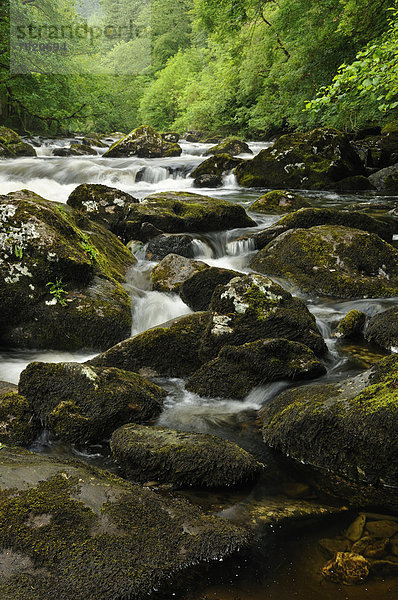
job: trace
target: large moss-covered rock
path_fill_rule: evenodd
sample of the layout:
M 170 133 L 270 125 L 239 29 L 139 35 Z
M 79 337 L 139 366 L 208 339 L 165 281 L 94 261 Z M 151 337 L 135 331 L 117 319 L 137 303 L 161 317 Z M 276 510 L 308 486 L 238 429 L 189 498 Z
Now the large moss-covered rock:
M 97 155 L 97 151 L 93 149 L 90 145 L 85 144 L 81 143 L 83 144 L 72 144 L 70 147 L 70 155 L 75 156 Z
M 277 140 L 273 146 L 262 151 L 251 160 L 246 162 L 235 169 L 235 173 L 239 184 L 245 187 L 290 188 L 313 189 L 320 189 L 333 188 L 335 183 L 347 177 L 364 174 L 364 168 L 358 155 L 344 134 L 332 129 L 325 129 L 319 128 L 307 133 L 298 132 L 282 136 Z
M 387 350 L 394 350 L 394 352 L 398 352 L 398 307 L 394 307 L 381 313 L 377 314 L 370 319 L 365 332 L 365 337 L 367 341 L 377 344 Z
M 397 436 L 398 426 L 398 408 L 396 379 L 398 363 L 398 357 L 394 356 L 385 359 L 363 374 L 340 383 L 306 386 L 284 392 L 265 406 L 261 412 L 264 442 L 292 458 L 327 472 L 330 480 L 335 476 L 359 486 L 375 486 L 356 496 L 356 501 L 363 504 L 367 502 L 398 504 L 395 490 L 398 483 Z
M 389 191 L 396 192 L 398 189 L 398 163 L 380 170 L 370 176 L 369 179 L 371 183 L 377 190 L 384 191 Z
M 268 214 L 281 214 L 294 211 L 303 208 L 311 207 L 311 203 L 305 198 L 293 192 L 281 190 L 275 190 L 263 195 L 250 206 L 250 210 L 257 212 Z
M 284 277 L 304 291 L 324 296 L 346 298 L 377 297 L 390 297 L 398 295 L 398 252 L 376 235 L 355 229 L 338 226 L 319 226 L 308 229 L 297 229 L 289 230 L 279 236 L 253 257 L 249 265 L 257 271 L 265 274 Z
M 141 226 L 145 223 L 149 223 L 162 231 L 169 233 L 216 231 L 241 227 L 250 227 L 255 225 L 254 221 L 247 215 L 243 207 L 226 201 L 188 192 L 162 192 L 150 195 L 139 204 L 132 206 L 127 217 L 126 230 L 129 239 L 140 239 Z
M 11 446 L 20 445 L 27 445 L 31 444 L 39 433 L 39 425 L 26 399 L 22 396 L 18 394 L 18 389 L 11 384 L 8 385 L 4 382 L 0 382 L 0 442 Z
M 111 447 L 113 455 L 121 468 L 123 476 L 134 481 L 142 482 L 154 480 L 165 483 L 172 483 L 178 486 L 222 487 L 243 484 L 254 479 L 259 473 L 263 466 L 256 461 L 253 456 L 233 443 L 208 434 L 177 431 L 162 427 L 146 427 L 133 424 L 128 424 L 115 431 L 111 439 Z
M 169 155 L 174 156 L 181 154 L 175 154 L 177 146 L 181 152 L 181 148 L 176 144 L 171 144 L 170 142 L 163 140 L 162 136 L 150 126 L 140 126 L 132 131 L 121 139 L 115 142 L 107 152 L 102 156 L 111 158 L 116 157 L 125 157 L 136 156 L 142 158 L 158 158 Z
M 194 178 L 194 187 L 220 187 L 223 183 L 222 179 L 223 175 L 233 170 L 237 166 L 243 162 L 243 159 L 233 157 L 229 154 L 219 154 L 213 156 L 204 161 L 191 172 L 190 177 Z
M 282 339 L 262 339 L 239 346 L 224 346 L 216 359 L 205 364 L 191 376 L 186 386 L 188 390 L 207 397 L 218 397 L 243 399 L 253 387 L 279 380 L 313 379 L 327 373 L 324 365 L 318 360 L 310 349 L 302 344 Z
M 194 237 L 188 234 L 164 234 L 153 237 L 149 242 L 147 247 L 146 256 L 147 260 L 158 261 L 164 259 L 168 254 L 173 254 L 188 258 L 194 258 L 195 254 Z
M 360 140 L 354 141 L 352 144 L 361 158 L 365 166 L 374 169 L 381 169 L 390 166 L 396 162 L 398 158 L 398 133 L 392 131 L 383 135 L 376 135 L 368 136 Z
M 164 142 L 163 144 L 162 157 L 166 158 L 169 157 L 179 157 L 182 153 L 182 149 L 180 145 L 176 143 L 174 143 Z
M 124 222 L 130 205 L 138 203 L 138 200 L 129 194 L 117 189 L 100 184 L 81 184 L 73 190 L 66 203 L 73 208 L 82 212 L 87 215 L 89 219 L 98 223 L 124 239 L 125 235 L 125 227 Z
M 174 377 L 185 377 L 190 375 L 200 367 L 202 362 L 199 356 L 200 342 L 203 335 L 211 318 L 210 313 L 195 313 L 172 320 L 162 325 L 146 331 L 122 342 L 91 360 L 88 364 L 96 366 L 111 366 L 130 371 L 134 371 L 149 375 L 160 375 Z
M 228 269 L 217 267 L 212 267 L 199 270 L 183 281 L 180 287 L 179 292 L 181 298 L 193 311 L 203 311 L 209 309 L 211 301 L 214 291 L 218 285 L 225 285 L 232 279 L 236 277 L 240 277 L 242 273 Z
M 32 410 L 45 426 L 62 439 L 79 443 L 100 441 L 108 437 L 118 427 L 128 422 L 144 422 L 157 416 L 161 413 L 163 398 L 167 395 L 164 390 L 135 373 L 109 367 L 94 367 L 77 363 L 60 363 L 56 364 L 33 362 L 21 373 L 18 389 L 20 394 L 26 398 Z
M 169 254 L 152 270 L 151 277 L 152 282 L 155 290 L 165 292 L 173 292 L 177 293 L 184 281 L 188 279 L 196 273 L 209 269 L 208 265 L 201 261 L 197 261 L 174 254 Z
M 364 213 L 352 210 L 340 210 L 329 208 L 303 208 L 296 211 L 283 217 L 275 224 L 253 235 L 253 239 L 257 250 L 263 248 L 282 233 L 290 229 L 301 228 L 309 228 L 322 225 L 341 225 L 374 233 L 386 241 L 391 242 L 396 228 L 394 223 L 380 220 Z
M 228 154 L 234 156 L 241 154 L 253 154 L 249 147 L 247 143 L 243 141 L 238 138 L 227 138 L 218 144 L 212 147 L 203 154 L 206 156 L 213 155 Z
M 206 569 L 209 562 L 219 560 L 247 545 L 250 535 L 226 520 L 204 514 L 200 509 L 183 500 L 160 496 L 156 492 L 131 483 L 77 461 L 61 461 L 40 455 L 3 448 L 0 454 L 0 595 L 3 600 L 88 600 L 113 600 L 117 599 L 146 600 L 155 588 L 165 595 L 171 594 L 170 588 L 176 589 L 176 580 L 185 581 L 184 569 L 189 569 L 190 575 L 199 573 L 202 566 Z
M 0 126 L 0 158 L 29 157 L 36 156 L 36 151 L 31 145 L 24 142 L 16 132 L 3 126 Z
M 68 349 L 87 348 L 103 349 L 127 337 L 131 327 L 131 312 L 130 299 L 122 285 L 125 281 L 125 273 L 135 260 L 133 256 L 113 234 L 68 206 L 46 200 L 29 191 L 21 191 L 0 197 L 0 319 L 1 341 L 8 345 L 42 348 Z
M 317 328 L 315 320 L 302 301 L 294 297 L 280 286 L 267 277 L 255 273 L 234 278 L 226 285 L 217 287 L 213 295 L 210 308 L 213 313 L 205 333 L 202 339 L 201 354 L 204 363 L 216 357 L 223 346 L 227 345 L 236 346 L 264 338 L 282 338 L 299 342 L 307 346 L 318 355 L 323 355 L 326 351 L 325 343 Z

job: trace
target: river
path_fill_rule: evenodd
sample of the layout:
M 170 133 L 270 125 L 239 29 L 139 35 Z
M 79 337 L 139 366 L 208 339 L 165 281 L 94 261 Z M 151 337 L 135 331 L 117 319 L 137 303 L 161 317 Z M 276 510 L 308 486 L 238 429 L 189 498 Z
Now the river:
M 277 222 L 279 217 L 250 213 L 250 204 L 267 190 L 240 189 L 232 175 L 225 176 L 222 188 L 194 188 L 189 173 L 204 160 L 203 154 L 210 144 L 181 142 L 183 152 L 180 157 L 163 159 L 103 158 L 104 149 L 97 149 L 97 156 L 59 158 L 52 155 L 54 149 L 69 146 L 73 139 L 34 139 L 38 157 L 0 161 L 0 195 L 25 188 L 51 200 L 65 203 L 70 193 L 81 183 L 99 183 L 118 188 L 140 199 L 159 191 L 192 191 L 242 204 L 257 223 L 257 228 L 194 235 L 196 257 L 210 265 L 248 272 L 248 261 L 254 250 L 250 242 L 238 238 Z M 206 432 L 230 439 L 263 459 L 264 447 L 255 425 L 257 410 L 290 384 L 281 382 L 255 388 L 243 401 L 205 399 L 186 391 L 182 379 L 162 379 L 161 383 L 169 393 L 158 423 L 165 426 L 193 431 Z M 283 550 L 284 562 L 278 571 L 258 573 L 248 576 L 252 571 L 243 567 L 235 583 L 228 581 L 220 587 L 210 587 L 203 598 L 229 600 L 284 600 L 292 597 L 322 600 L 336 599 L 377 598 L 393 599 L 395 593 L 388 586 L 380 589 L 376 586 L 370 594 L 365 589 L 317 587 L 309 577 L 299 573 L 303 548 L 312 537 L 310 533 Z M 330 349 L 326 361 L 328 371 L 322 380 L 335 381 L 356 374 L 383 355 L 380 351 L 367 345 L 344 345 L 331 335 L 335 325 L 353 307 L 372 315 L 390 307 L 397 299 L 374 299 L 343 301 L 305 297 L 309 309 L 315 316 Z M 191 311 L 177 295 L 151 291 L 150 273 L 155 263 L 147 261 L 142 250 L 136 254 L 137 263 L 129 272 L 126 286 L 133 300 L 133 316 L 132 335 Z M 0 350 L 0 380 L 17 383 L 21 372 L 29 362 L 36 360 L 50 362 L 72 361 L 83 362 L 94 356 L 83 348 L 79 352 Z M 74 455 L 101 466 L 113 467 L 104 447 L 93 447 L 83 450 L 69 447 L 55 441 L 45 432 L 35 444 L 33 449 L 62 456 Z M 338 207 L 378 198 L 375 193 L 345 194 L 303 191 L 314 206 Z M 261 498 L 279 489 L 277 482 L 271 485 L 260 482 L 251 494 Z M 222 501 L 229 506 L 242 500 L 244 493 L 226 493 Z M 270 144 L 251 142 L 250 146 L 254 155 Z M 296 592 L 291 587 L 292 579 L 297 581 Z M 386 200 L 393 204 L 398 198 L 390 197 Z M 193 493 L 192 500 L 201 502 Z

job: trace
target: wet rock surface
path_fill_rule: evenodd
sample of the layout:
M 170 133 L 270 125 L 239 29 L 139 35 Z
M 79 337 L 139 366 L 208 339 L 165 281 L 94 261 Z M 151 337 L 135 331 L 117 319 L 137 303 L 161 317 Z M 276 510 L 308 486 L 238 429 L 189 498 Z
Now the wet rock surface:
M 184 282 L 195 274 L 209 268 L 204 262 L 198 261 L 175 254 L 169 254 L 152 270 L 151 277 L 154 289 L 158 291 L 178 293 Z
M 185 501 L 161 496 L 155 492 L 84 464 L 79 461 L 62 461 L 21 451 L 2 449 L 0 456 L 1 496 L 0 509 L 0 595 L 5 600 L 52 600 L 57 597 L 67 600 L 86 600 L 88 595 L 94 600 L 113 600 L 117 598 L 143 600 L 156 588 L 167 593 L 177 574 L 188 568 L 191 573 L 200 571 L 207 562 L 223 558 L 247 546 L 250 536 L 247 532 L 223 519 L 205 515 L 202 511 Z
M 0 126 L 0 158 L 34 157 L 36 156 L 36 151 L 31 145 L 23 141 L 16 132 L 3 126 Z
M 179 153 L 170 154 L 176 156 L 181 155 L 181 149 L 177 144 L 173 144 L 168 141 L 163 140 L 162 136 L 151 127 L 147 126 L 140 126 L 132 131 L 124 137 L 114 143 L 111 147 L 103 156 L 111 158 L 136 156 L 142 158 L 160 158 L 169 154 L 172 145 L 176 151 L 177 145 L 179 149 Z
M 392 297 L 398 295 L 398 253 L 396 249 L 384 241 L 379 236 L 359 230 L 340 226 L 318 226 L 307 229 L 295 229 L 289 230 L 279 236 L 253 257 L 249 265 L 255 270 L 268 275 L 284 277 L 303 291 L 324 296 L 344 298 L 379 297 Z
M 299 209 L 311 207 L 311 203 L 305 198 L 291 191 L 279 190 L 275 190 L 263 195 L 259 198 L 250 206 L 250 210 L 253 211 L 268 214 L 281 214 L 289 212 L 293 212 Z
M 211 267 L 199 270 L 188 278 L 184 280 L 179 290 L 180 297 L 192 310 L 199 311 L 208 310 L 210 306 L 213 294 L 218 285 L 226 285 L 232 279 L 236 277 L 240 277 L 241 273 L 229 269 L 225 269 L 217 267 Z
M 18 388 L 21 395 L 25 397 L 32 411 L 41 423 L 61 439 L 76 443 L 99 442 L 107 437 L 118 427 L 127 422 L 144 422 L 160 415 L 166 391 L 135 373 L 107 367 L 94 367 L 77 363 L 60 363 L 56 364 L 31 362 L 21 375 Z
M 219 487 L 240 485 L 254 480 L 264 467 L 253 458 L 250 454 L 233 443 L 208 434 L 183 432 L 161 427 L 149 428 L 132 424 L 128 424 L 115 431 L 111 439 L 111 447 L 113 455 L 120 466 L 124 476 L 133 481 L 154 481 L 173 484 L 180 487 L 192 486 L 207 487 Z
M 398 307 L 394 307 L 381 313 L 377 314 L 370 319 L 366 329 L 365 336 L 366 340 L 376 344 L 387 350 L 398 349 Z

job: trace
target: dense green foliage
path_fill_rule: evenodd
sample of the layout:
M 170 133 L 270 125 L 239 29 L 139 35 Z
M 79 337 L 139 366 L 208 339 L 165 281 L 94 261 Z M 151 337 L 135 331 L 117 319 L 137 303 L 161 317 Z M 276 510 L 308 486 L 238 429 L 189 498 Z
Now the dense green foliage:
M 0 81 L 1 121 L 21 131 L 48 132 L 129 130 L 143 121 L 159 129 L 195 129 L 211 133 L 236 133 L 251 136 L 260 136 L 281 128 L 308 128 L 322 123 L 352 129 L 370 124 L 381 124 L 398 118 L 398 77 L 396 68 L 398 48 L 398 3 L 393 0 L 202 0 L 53 0 L 50 11 L 60 19 L 78 25 L 87 17 L 90 26 L 110 25 L 113 29 L 124 28 L 121 35 L 76 41 L 71 56 L 29 55 L 30 65 L 28 74 L 16 74 L 9 69 L 9 33 L 8 0 L 0 9 Z M 50 0 L 41 0 L 29 7 L 36 23 L 46 23 L 46 8 Z M 128 36 L 127 26 L 133 22 L 135 37 Z

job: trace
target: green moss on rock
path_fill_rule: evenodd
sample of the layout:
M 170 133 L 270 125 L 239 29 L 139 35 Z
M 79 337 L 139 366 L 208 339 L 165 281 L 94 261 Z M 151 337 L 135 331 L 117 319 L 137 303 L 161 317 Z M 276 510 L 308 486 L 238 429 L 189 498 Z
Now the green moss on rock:
M 243 159 L 240 159 L 233 157 L 229 154 L 222 153 L 211 157 L 202 162 L 202 163 L 191 172 L 190 177 L 194 178 L 194 185 L 197 187 L 202 187 L 207 182 L 209 177 L 215 178 L 217 182 L 216 187 L 222 185 L 222 176 L 230 171 L 243 162 Z
M 0 126 L 0 157 L 8 158 L 23 157 L 23 156 L 30 157 L 36 157 L 36 151 L 31 145 L 24 142 L 16 132 L 3 126 Z
M 128 422 L 144 422 L 159 415 L 166 392 L 155 384 L 149 382 L 137 374 L 114 368 L 88 366 L 75 363 L 61 363 L 57 364 L 33 362 L 22 372 L 19 383 L 19 393 L 25 396 L 32 410 L 42 423 L 62 439 L 79 443 L 90 441 L 100 441 L 106 438 L 119 426 Z
M 365 339 L 368 341 L 376 344 L 387 350 L 395 349 L 396 352 L 398 348 L 398 307 L 394 307 L 381 313 L 377 314 L 370 319 L 365 334 Z
M 377 503 L 378 491 L 383 492 L 384 501 L 397 504 L 394 490 L 398 480 L 397 443 L 398 406 L 397 399 L 397 377 L 398 357 L 394 356 L 384 360 L 364 374 L 340 383 L 324 385 L 312 385 L 286 391 L 268 404 L 261 412 L 264 441 L 284 454 L 329 472 L 333 476 L 365 486 L 376 486 L 373 490 L 373 502 Z M 372 488 L 365 493 L 361 502 L 367 502 L 372 495 Z
M 102 354 L 91 360 L 88 364 L 96 366 L 112 366 L 129 371 L 133 371 L 173 377 L 184 377 L 188 376 L 198 369 L 202 363 L 199 354 L 200 342 L 211 317 L 210 313 L 203 312 L 180 317 L 162 325 L 146 331 L 132 338 L 118 344 Z
M 354 309 L 348 312 L 344 318 L 339 322 L 337 330 L 337 336 L 347 339 L 358 339 L 362 337 L 366 321 L 366 316 L 363 312 Z
M 172 292 L 177 293 L 184 282 L 196 273 L 209 269 L 208 265 L 201 261 L 197 261 L 174 254 L 169 254 L 152 270 L 151 277 L 152 283 L 155 290 L 163 292 Z
M 119 157 L 125 157 L 136 156 L 142 158 L 159 158 L 164 156 L 164 150 L 170 147 L 169 143 L 164 141 L 159 133 L 149 126 L 144 125 L 135 129 L 114 143 L 111 147 L 103 156 L 108 158 Z
M 333 188 L 336 182 L 350 176 L 364 174 L 364 168 L 359 157 L 346 136 L 336 130 L 319 128 L 307 133 L 298 132 L 282 136 L 269 148 L 263 150 L 251 160 L 246 162 L 235 169 L 235 173 L 239 184 L 244 187 L 290 188 L 313 189 L 322 189 Z
M 376 235 L 347 227 L 333 226 L 320 226 L 307 229 L 295 229 L 286 231 L 253 257 L 250 266 L 257 271 L 267 274 L 286 278 L 304 291 L 324 296 L 347 298 L 376 297 L 390 297 L 398 295 L 398 252 Z
M 203 514 L 199 509 L 184 501 L 161 496 L 136 484 L 126 482 L 110 474 L 88 466 L 78 461 L 60 461 L 43 456 L 4 448 L 0 455 L 0 565 L 0 595 L 3 600 L 85 600 L 89 597 L 93 600 L 114 600 L 118 598 L 145 600 L 152 594 L 154 587 L 166 595 L 177 575 L 187 567 L 191 573 L 213 560 L 220 560 L 248 544 L 249 534 L 225 520 Z
M 198 271 L 185 280 L 180 287 L 179 292 L 181 298 L 193 311 L 201 311 L 209 309 L 214 290 L 220 285 L 226 285 L 229 281 L 235 277 L 240 277 L 241 273 L 229 269 L 225 269 L 217 267 L 209 267 L 209 268 Z
M 10 389 L 8 390 L 0 387 L 0 442 L 11 446 L 18 445 L 28 445 L 32 443 L 38 434 L 39 430 L 38 424 L 28 404 L 27 399 L 18 394 L 16 390 Z
M 210 308 L 213 313 L 201 343 L 201 355 L 203 362 L 207 362 L 217 356 L 221 348 L 226 345 L 238 346 L 264 338 L 282 338 L 302 343 L 307 346 L 319 356 L 326 353 L 326 345 L 317 328 L 315 320 L 302 301 L 294 297 L 280 286 L 265 276 L 253 274 L 233 278 L 227 285 L 217 287 L 213 295 Z
M 249 207 L 251 211 L 269 214 L 281 214 L 298 210 L 298 209 L 303 208 L 311 207 L 311 203 L 305 198 L 293 192 L 282 190 L 274 190 L 262 196 Z
M 140 239 L 141 226 L 145 223 L 150 223 L 161 231 L 169 233 L 198 232 L 216 231 L 241 227 L 250 227 L 255 225 L 254 221 L 248 217 L 243 207 L 226 201 L 187 192 L 161 192 L 149 196 L 139 204 L 132 206 L 127 217 L 126 230 L 129 239 Z
M 123 475 L 129 479 L 142 482 L 153 480 L 166 483 L 172 483 L 178 486 L 220 487 L 241 485 L 255 479 L 263 467 L 248 453 L 233 443 L 208 434 L 177 431 L 162 427 L 151 428 L 129 424 L 115 430 L 110 441 L 113 455 L 121 468 Z
M 318 377 L 326 373 L 324 365 L 317 359 L 312 351 L 302 344 L 282 339 L 262 339 L 239 346 L 224 346 L 216 359 L 205 364 L 191 376 L 186 385 L 187 389 L 202 396 L 243 399 L 255 386 L 279 380 L 285 380 L 310 379 Z
M 130 299 L 121 284 L 125 282 L 125 273 L 135 260 L 129 251 L 113 234 L 66 205 L 48 201 L 26 190 L 0 197 L 0 219 L 2 226 L 0 233 L 0 323 L 4 343 L 12 343 L 16 345 L 63 349 L 87 347 L 100 349 L 125 337 L 131 325 Z M 79 336 L 79 331 L 74 330 L 75 325 L 83 322 L 85 313 L 91 316 L 83 332 L 88 334 L 84 342 L 74 346 L 70 338 Z M 102 328 L 103 345 L 97 342 L 99 334 L 94 331 Z M 120 337 L 115 339 L 114 329 L 120 333 Z M 56 289 L 52 295 L 49 283 Z M 114 321 L 115 312 L 119 322 Z M 40 335 L 40 325 L 44 335 Z
M 228 154 L 234 156 L 241 154 L 253 154 L 249 147 L 247 143 L 243 141 L 238 138 L 227 138 L 218 144 L 212 147 L 204 153 L 205 156 L 213 155 Z

